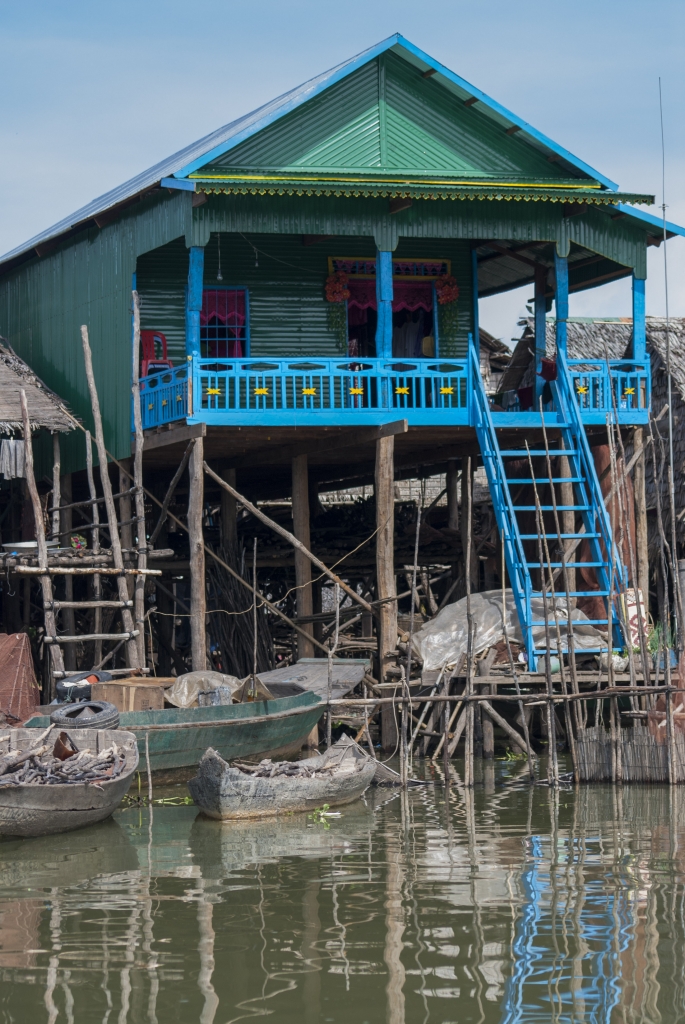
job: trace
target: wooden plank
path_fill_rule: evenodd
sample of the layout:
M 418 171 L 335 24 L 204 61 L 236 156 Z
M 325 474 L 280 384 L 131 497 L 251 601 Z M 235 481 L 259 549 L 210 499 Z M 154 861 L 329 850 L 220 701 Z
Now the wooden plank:
M 201 671 L 207 668 L 206 627 L 205 551 L 204 547 L 202 521 L 204 499 L 203 448 L 204 442 L 201 436 L 194 440 L 189 462 L 189 500 L 187 517 L 190 545 L 191 601 L 190 625 L 191 629 L 191 658 L 193 671 Z
M 205 438 L 207 428 L 205 423 L 189 424 L 182 421 L 178 424 L 144 433 L 144 448 L 145 452 L 161 447 L 184 442 L 197 438 Z M 134 442 L 132 442 L 132 452 L 134 448 Z
M 298 661 L 295 665 L 258 674 L 260 679 L 268 688 L 270 683 L 294 683 L 316 694 L 326 701 L 328 694 L 328 666 L 327 659 L 320 658 L 309 661 Z M 370 666 L 370 662 L 334 661 L 332 666 L 333 672 L 333 697 L 339 699 L 345 696 L 361 683 L 367 670 Z
M 294 535 L 308 551 L 311 547 L 308 466 L 308 458 L 306 454 L 295 456 L 292 460 L 292 504 Z M 295 548 L 296 600 L 297 613 L 298 619 L 313 615 L 313 597 L 311 581 L 311 561 L 301 550 Z M 310 658 L 314 653 L 313 644 L 300 634 L 298 640 L 298 656 Z M 305 632 L 313 635 L 313 624 L 309 623 L 304 626 Z

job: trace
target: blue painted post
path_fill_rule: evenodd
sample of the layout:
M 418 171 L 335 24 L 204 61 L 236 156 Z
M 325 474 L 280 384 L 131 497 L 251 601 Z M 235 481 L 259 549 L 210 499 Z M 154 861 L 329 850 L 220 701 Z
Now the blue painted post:
M 535 381 L 535 399 L 534 410 L 539 411 L 539 403 L 545 381 L 540 375 L 542 359 L 546 357 L 546 299 L 545 295 L 547 278 L 547 269 L 541 265 L 535 267 L 534 292 L 534 320 L 536 376 Z
M 472 342 L 475 346 L 475 350 L 478 362 L 480 362 L 479 321 L 478 273 L 478 267 L 477 250 L 474 248 L 471 253 L 471 272 L 472 312 L 473 329 L 472 336 Z
M 188 356 L 200 356 L 200 312 L 202 308 L 203 290 L 204 256 L 204 247 L 192 246 L 189 250 L 189 258 L 188 281 L 186 292 L 186 352 Z
M 633 289 L 632 293 L 633 309 L 633 330 L 632 357 L 636 360 L 644 360 L 646 356 L 646 327 L 645 280 L 637 278 L 633 275 Z
M 568 275 L 568 257 L 560 257 L 556 251 L 554 259 L 556 284 L 555 298 L 556 316 L 556 344 L 557 350 L 567 354 L 567 325 L 569 304 L 568 299 L 568 290 L 569 286 Z
M 387 359 L 392 358 L 392 311 L 393 291 L 392 268 L 392 251 L 377 250 L 376 271 L 376 293 L 378 317 L 376 335 L 376 357 Z

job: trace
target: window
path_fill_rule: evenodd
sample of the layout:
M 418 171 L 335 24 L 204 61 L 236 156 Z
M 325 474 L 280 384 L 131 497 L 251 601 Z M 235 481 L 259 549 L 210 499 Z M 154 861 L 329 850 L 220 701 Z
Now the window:
M 204 357 L 233 358 L 249 355 L 249 305 L 247 289 L 236 287 L 217 287 L 210 289 L 204 289 L 202 310 L 200 316 L 200 332 L 201 352 Z

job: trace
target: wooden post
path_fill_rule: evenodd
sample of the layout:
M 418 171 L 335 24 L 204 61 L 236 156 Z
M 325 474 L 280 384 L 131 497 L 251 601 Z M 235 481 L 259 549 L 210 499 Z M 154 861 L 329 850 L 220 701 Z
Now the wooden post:
M 52 434 L 53 440 L 53 494 L 52 527 L 52 539 L 59 540 L 60 526 L 60 517 L 59 508 L 61 500 L 60 474 L 61 472 L 61 461 L 59 433 L 55 432 Z
M 479 561 L 476 554 L 472 533 L 472 526 L 464 497 L 467 493 L 473 496 L 474 458 L 468 457 L 462 461 L 462 498 L 461 533 L 464 571 L 464 578 L 466 579 L 467 565 L 470 576 L 469 584 L 471 591 L 477 591 L 479 587 Z M 470 545 L 470 551 L 467 558 L 467 549 Z
M 310 537 L 310 519 L 308 473 L 308 456 L 305 454 L 296 456 L 292 460 L 292 507 L 294 536 L 309 550 L 311 546 Z M 298 618 L 311 616 L 313 612 L 313 600 L 311 580 L 311 562 L 301 551 L 295 548 L 296 598 L 297 614 Z M 314 646 L 304 637 L 298 634 L 298 658 L 314 658 Z M 303 623 L 303 628 L 307 634 L 313 635 L 313 623 Z
M 206 632 L 206 604 L 205 559 L 203 535 L 204 477 L 203 469 L 204 453 L 204 438 L 198 437 L 194 441 L 189 463 L 189 500 L 187 517 L 190 545 L 191 601 L 191 654 L 193 671 L 204 671 L 207 667 Z
M 645 473 L 646 462 L 645 452 L 642 450 L 635 464 L 633 481 L 634 489 L 636 536 L 637 584 L 642 592 L 645 608 L 649 607 L 649 573 L 648 532 L 646 498 Z M 644 438 L 644 431 L 642 427 L 636 427 L 633 432 L 633 447 L 635 454 L 643 448 Z
M 485 760 L 494 760 L 494 729 L 493 722 L 490 716 L 486 714 L 481 714 L 482 741 L 482 755 Z M 481 687 L 481 693 L 492 693 L 492 687 L 485 685 Z
M 90 432 L 86 431 L 85 437 L 86 447 L 86 469 L 90 498 L 95 500 L 97 496 L 94 480 L 92 450 L 92 441 Z M 92 578 L 92 595 L 94 602 L 102 599 L 101 580 L 100 574 L 95 573 Z M 97 634 L 102 631 L 102 608 L 93 608 L 93 633 Z M 93 529 L 91 543 L 93 553 L 100 553 L 100 529 Z M 102 641 L 94 641 L 93 665 L 99 664 L 102 658 Z M 94 525 L 99 523 L 99 506 L 95 502 L 92 506 L 92 519 Z
M 229 552 L 237 550 L 237 501 L 229 492 L 221 489 L 221 540 L 223 549 Z M 221 471 L 222 478 L 233 487 L 236 488 L 236 471 L 233 467 Z
M 459 530 L 458 476 L 458 461 L 455 459 L 450 459 L 447 464 L 446 483 L 448 514 L 448 529 L 455 531 Z
M 69 547 L 71 542 L 73 523 L 73 511 L 70 507 L 61 513 L 61 541 L 63 545 Z M 73 499 L 72 484 L 72 474 L 65 474 L 60 479 L 60 487 L 61 501 L 66 505 L 71 504 Z M 68 635 L 76 635 L 75 612 L 73 608 L 65 608 L 61 613 L 64 632 Z M 66 670 L 72 671 L 76 669 L 76 644 L 67 644 L 63 656 Z M 74 601 L 73 588 L 73 578 L 65 575 L 64 582 L 64 589 L 65 601 L 70 602 Z
M 147 567 L 147 548 L 145 513 L 145 502 L 143 490 L 143 458 L 144 440 L 140 402 L 140 307 L 138 291 L 132 290 L 134 335 L 132 359 L 132 395 L 135 444 L 134 451 L 134 470 L 136 525 L 137 568 L 142 571 L 141 575 L 135 577 L 134 592 L 134 616 L 136 627 L 139 631 L 137 640 L 139 664 L 143 668 L 146 664 L 145 623 L 145 578 L 144 571 Z
M 34 515 L 38 562 L 40 567 L 47 571 L 40 579 L 44 608 L 44 621 L 46 633 L 52 637 L 57 636 L 53 599 L 53 592 L 49 574 L 47 573 L 48 557 L 42 509 L 34 475 L 32 441 L 28 408 L 25 391 L 21 388 L 20 395 L 24 439 L 25 461 L 25 475 Z M 64 671 L 62 653 L 58 644 L 54 643 L 49 646 L 53 671 Z
M 101 482 L 104 497 L 111 542 L 112 557 L 114 566 L 120 573 L 117 578 L 118 599 L 125 602 L 129 601 L 126 578 L 121 572 L 124 568 L 121 540 L 117 522 L 116 513 L 108 468 L 107 453 L 104 437 L 99 399 L 93 369 L 87 326 L 82 324 L 81 331 L 85 368 L 95 429 L 95 437 L 99 463 Z M 131 636 L 125 646 L 127 663 L 131 668 L 139 668 L 137 645 L 135 641 L 135 637 Z M 123 630 L 131 635 L 134 631 L 133 617 L 127 606 L 122 609 Z
M 376 542 L 377 596 L 382 603 L 378 605 L 379 643 L 379 681 L 385 682 L 391 653 L 397 648 L 397 618 L 396 587 L 394 567 L 394 437 L 379 438 L 376 443 L 375 487 L 377 536 Z M 397 729 L 393 706 L 384 704 L 381 716 L 382 746 L 384 750 L 393 750 L 397 742 Z

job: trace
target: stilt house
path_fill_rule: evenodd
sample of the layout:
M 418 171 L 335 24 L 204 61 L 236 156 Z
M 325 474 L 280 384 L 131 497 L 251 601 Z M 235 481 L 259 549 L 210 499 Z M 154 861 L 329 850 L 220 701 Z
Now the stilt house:
M 622 426 L 647 423 L 651 388 L 645 341 L 646 248 L 662 239 L 661 221 L 634 205 L 652 203 L 650 195 L 621 193 L 615 183 L 401 36 L 395 35 L 192 144 L 5 255 L 0 262 L 0 332 L 87 422 L 90 416 L 78 334 L 81 323 L 88 325 L 110 452 L 121 459 L 131 453 L 131 290 L 137 289 L 141 301 L 143 350 L 141 407 L 146 436 L 146 466 L 172 473 L 190 437 L 198 439 L 197 452 L 253 499 L 292 494 L 295 530 L 308 542 L 308 482 L 376 480 L 378 600 L 395 594 L 393 555 L 393 480 L 396 474 L 484 464 L 531 662 L 535 664 L 530 601 L 540 586 L 520 512 L 507 482 L 507 463 L 530 448 L 533 459 L 541 455 L 543 415 L 553 451 L 568 460 L 572 521 L 563 538 L 585 529 L 606 595 L 611 538 L 585 430 L 600 430 L 616 396 Z M 554 298 L 557 377 L 542 414 L 536 400 L 528 410 L 492 408 L 480 374 L 478 300 L 529 283 L 535 288 L 535 362 L 546 358 L 545 315 Z M 578 371 L 567 350 L 568 294 L 626 277 L 633 281 L 634 323 L 628 355 Z M 378 616 L 381 663 L 396 646 L 396 604 L 385 599 Z M 312 612 L 308 561 L 298 562 L 298 614 Z M 668 224 L 668 236 L 684 230 Z

